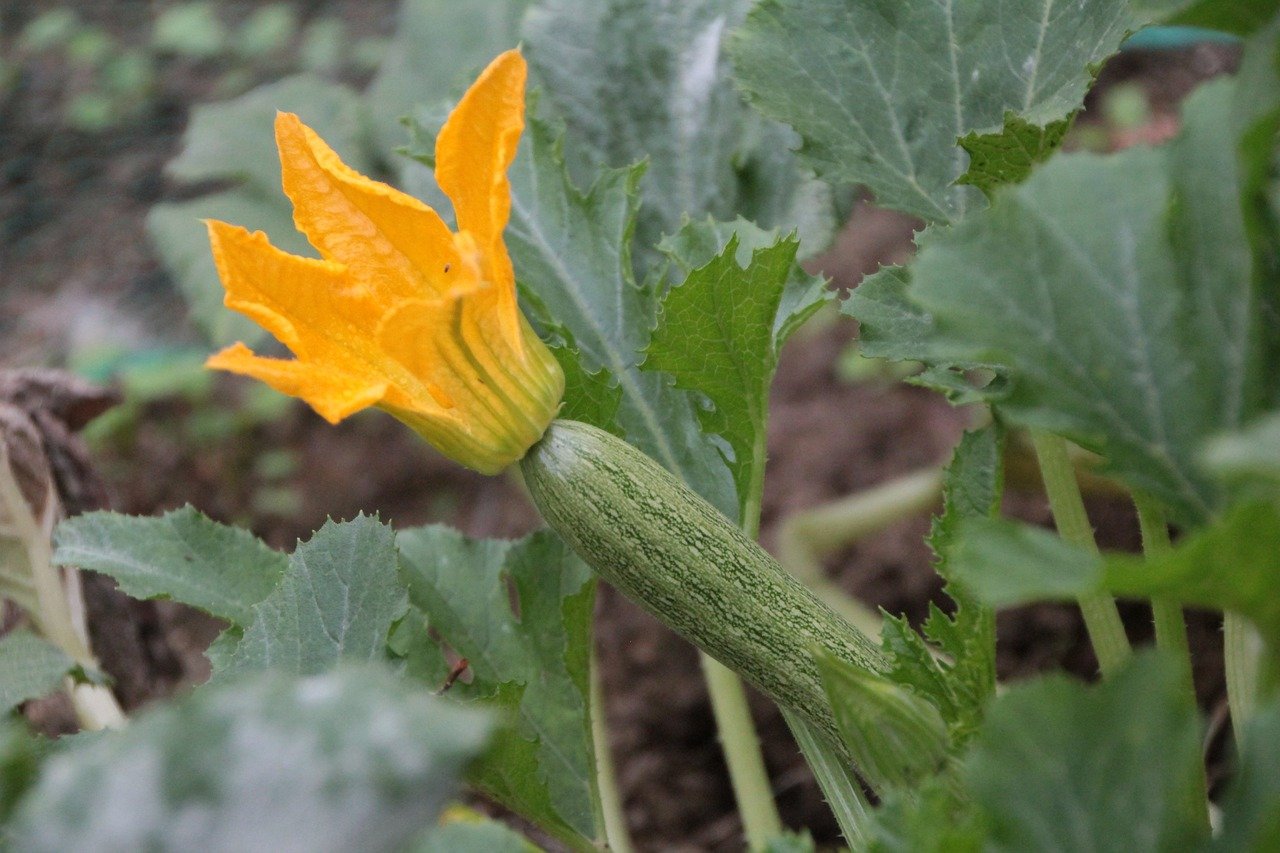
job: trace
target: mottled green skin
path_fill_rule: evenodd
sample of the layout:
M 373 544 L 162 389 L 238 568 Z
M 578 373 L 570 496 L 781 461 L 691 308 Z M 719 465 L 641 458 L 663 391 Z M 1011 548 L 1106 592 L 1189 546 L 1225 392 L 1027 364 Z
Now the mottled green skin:
M 880 649 L 822 602 L 713 507 L 644 454 L 618 438 L 585 424 L 557 419 L 520 464 L 528 487 L 545 520 L 604 578 L 675 631 L 743 676 L 779 703 L 805 716 L 839 744 L 840 738 L 811 652 L 818 646 L 858 667 L 881 672 L 886 666 Z

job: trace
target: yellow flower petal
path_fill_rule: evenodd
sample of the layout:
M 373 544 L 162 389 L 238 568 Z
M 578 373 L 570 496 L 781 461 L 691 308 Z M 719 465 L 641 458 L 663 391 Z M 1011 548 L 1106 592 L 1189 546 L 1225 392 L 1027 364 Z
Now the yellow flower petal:
M 515 158 L 524 123 L 524 92 L 527 75 L 527 65 L 517 49 L 498 55 L 463 96 L 438 135 L 436 145 L 436 179 L 443 192 L 452 200 L 459 229 L 472 235 L 481 251 L 483 275 L 503 291 L 498 312 L 508 335 L 518 335 L 518 313 L 514 274 L 501 236 L 510 216 L 510 186 L 506 173 Z
M 363 177 L 342 163 L 336 154 L 293 113 L 278 113 L 276 120 L 276 138 L 281 158 L 284 190 L 293 203 L 295 224 L 325 258 L 349 265 L 353 280 L 375 292 L 410 298 L 446 295 L 465 271 L 454 245 L 454 237 L 435 211 L 416 199 L 385 184 Z
M 262 358 L 239 343 L 208 359 L 209 366 L 253 376 L 281 391 L 302 398 L 331 422 L 371 405 L 383 407 L 451 457 L 481 472 L 495 473 L 522 457 L 558 411 L 565 381 L 558 363 L 518 311 L 512 266 L 501 238 L 510 210 L 510 188 L 504 173 L 514 157 L 523 123 L 524 61 L 515 51 L 500 56 L 465 95 L 441 136 L 441 184 L 453 199 L 462 230 L 452 234 L 432 209 L 404 194 L 355 172 L 294 115 L 279 114 L 276 126 L 285 189 L 295 206 L 295 221 L 324 259 L 303 259 L 278 250 L 263 235 L 221 222 L 208 223 L 214 258 L 226 291 L 226 305 L 257 320 L 295 354 L 296 360 Z
M 209 357 L 206 366 L 257 378 L 282 393 L 303 399 L 328 421 L 335 424 L 354 413 L 380 401 L 387 391 L 387 382 L 370 382 L 359 377 L 328 370 L 322 371 L 296 360 L 266 358 L 255 355 L 243 343 L 237 343 Z

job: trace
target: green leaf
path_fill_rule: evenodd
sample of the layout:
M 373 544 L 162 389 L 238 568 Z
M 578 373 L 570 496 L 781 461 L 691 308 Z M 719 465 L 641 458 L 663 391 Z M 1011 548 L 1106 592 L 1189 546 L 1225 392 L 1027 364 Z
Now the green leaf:
M 113 850 L 227 850 L 390 851 L 403 849 L 435 816 L 456 790 L 458 776 L 488 739 L 487 717 L 436 698 L 378 667 L 347 665 L 335 672 L 306 678 L 279 672 L 263 673 L 246 680 L 209 686 L 133 720 L 128 728 L 73 745 L 49 759 L 35 789 L 22 800 L 12 828 L 16 848 L 30 851 Z
M 783 129 L 749 116 L 731 79 L 723 45 L 725 35 L 740 22 L 749 4 L 746 0 L 698 0 L 676 4 L 655 0 L 547 0 L 530 11 L 522 31 L 530 60 L 550 100 L 568 125 L 570 162 L 575 176 L 584 181 L 600 167 L 621 167 L 647 158 L 648 164 L 637 231 L 641 269 L 657 258 L 650 252 L 662 235 L 676 233 L 686 217 L 729 219 L 737 213 L 770 227 L 811 220 L 815 244 L 832 233 L 831 193 L 799 172 Z
M 394 532 L 375 517 L 360 515 L 348 522 L 336 523 L 330 520 L 305 543 L 298 544 L 276 589 L 252 608 L 252 620 L 243 624 L 243 636 L 231 648 L 229 639 L 210 651 L 215 677 L 266 669 L 304 675 L 325 672 L 342 660 L 385 660 L 389 631 L 407 610 L 406 592 L 398 571 L 398 557 Z
M 1273 666 L 1280 660 L 1280 575 L 1276 570 L 1276 556 L 1280 551 L 1280 507 L 1271 502 L 1238 504 L 1213 524 L 1180 541 L 1170 553 L 1149 561 L 1130 555 L 1110 555 L 1105 562 L 1105 587 L 1121 595 L 1166 597 L 1184 604 L 1233 611 L 1252 619 L 1270 648 Z
M 64 652 L 56 646 L 28 631 L 17 629 L 0 638 L 0 712 L 7 712 L 22 702 L 47 695 L 59 687 L 64 676 L 75 666 L 75 662 Z
M 951 555 L 961 537 L 961 525 L 966 519 L 989 518 L 997 512 L 1003 489 L 1003 434 L 997 424 L 964 435 L 945 473 L 943 514 L 935 518 L 928 541 L 937 558 L 935 569 L 948 583 L 944 590 L 956 601 L 955 615 L 948 615 L 931 603 L 922 638 L 904 618 L 886 615 L 882 633 L 882 648 L 889 662 L 888 678 L 931 702 L 946 722 L 953 751 L 966 743 L 978 726 L 986 706 L 995 691 L 995 617 L 989 607 L 970 592 L 951 566 Z M 944 660 L 936 654 L 930 642 L 946 656 Z
M 813 853 L 816 849 L 811 836 L 806 832 L 788 832 L 768 839 L 763 849 L 763 853 Z
M 991 133 L 972 132 L 960 138 L 959 144 L 969 155 L 968 170 L 956 180 L 956 184 L 976 186 L 988 196 L 999 186 L 1023 182 L 1036 165 L 1047 159 L 1058 150 L 1071 124 L 1071 117 L 1056 121 L 1042 127 L 1025 121 L 1012 111 L 1005 114 L 1003 126 L 999 132 Z
M 781 242 L 795 241 L 795 235 L 782 235 L 777 229 L 767 230 L 740 216 L 732 221 L 718 222 L 709 218 L 688 221 L 674 234 L 664 238 L 658 247 L 671 262 L 670 276 L 680 275 L 687 279 L 695 270 L 726 254 L 726 248 L 733 239 L 737 241 L 736 261 L 739 267 L 747 270 L 756 252 L 775 248 Z M 832 296 L 823 276 L 810 274 L 796 262 L 790 268 L 772 325 L 774 349 L 779 350 L 789 337 Z
M 589 372 L 582 366 L 581 355 L 574 345 L 567 342 L 559 346 L 551 348 L 565 375 L 565 385 L 564 398 L 558 417 L 564 419 L 616 426 L 617 413 L 622 401 L 622 388 L 612 382 L 609 372 L 602 368 L 594 372 Z M 568 337 L 567 330 L 559 329 L 561 336 Z
M 1274 163 L 1276 134 L 1280 132 L 1280 17 L 1246 43 L 1238 74 L 1233 119 L 1239 138 L 1241 197 L 1246 231 L 1255 254 L 1257 274 L 1264 280 L 1274 280 L 1280 273 L 1280 210 L 1277 205 Z M 1280 363 L 1280 289 L 1269 287 L 1262 292 L 1264 332 L 1266 344 L 1265 364 Z M 1280 404 L 1280 382 L 1272 382 L 1270 387 L 1272 406 Z
M 998 608 L 1018 605 L 1039 600 L 1070 600 L 1097 590 L 1103 581 L 1101 560 L 1089 551 L 1069 543 L 1045 529 L 1001 519 L 977 518 L 962 522 L 957 532 L 958 542 L 951 550 L 950 567 L 954 576 L 985 603 Z
M 674 388 L 670 377 L 638 368 L 657 318 L 658 295 L 656 285 L 635 283 L 629 254 L 635 225 L 636 187 L 643 167 L 603 171 L 585 194 L 576 189 L 566 172 L 560 144 L 552 128 L 535 117 L 530 120 L 511 174 L 512 208 L 506 239 L 530 318 L 553 338 L 567 339 L 586 374 L 605 372 L 621 393 L 616 407 L 607 395 L 601 398 L 605 405 L 593 411 L 576 400 L 577 414 L 596 426 L 621 435 L 685 481 L 728 516 L 737 517 L 732 476 L 713 439 L 703 434 L 699 425 L 697 394 Z
M 246 530 L 213 522 L 189 505 L 156 518 L 134 517 L 108 512 L 85 513 L 62 522 L 55 532 L 54 563 L 101 572 L 115 579 L 125 593 L 138 599 L 169 598 L 197 608 L 236 625 L 245 626 L 253 620 L 253 608 L 273 591 L 288 566 L 287 556 L 271 549 Z
M 964 786 L 984 813 L 988 838 L 983 850 L 1085 851 L 1182 851 L 1192 846 L 1204 817 L 1190 812 L 1205 807 L 1199 788 L 1199 722 L 1185 690 L 1179 668 L 1171 660 L 1141 655 L 1105 683 L 1087 688 L 1058 675 L 1011 687 L 991 708 L 964 767 Z
M 411 603 L 425 614 L 430 628 L 453 653 L 467 660 L 470 680 L 460 679 L 450 687 L 450 695 L 484 700 L 510 712 L 514 725 L 501 733 L 474 775 L 474 781 L 498 800 L 563 837 L 599 838 L 603 828 L 597 825 L 598 803 L 590 728 L 588 672 L 591 615 L 596 583 L 588 568 L 554 535 L 543 531 L 517 542 L 469 539 L 448 527 L 425 527 L 400 532 L 398 537 Z M 422 633 L 406 652 L 407 671 L 434 684 L 444 684 L 447 673 L 438 647 Z
M 1280 764 L 1280 705 L 1273 702 L 1250 717 L 1246 725 L 1239 751 L 1239 764 L 1220 803 L 1222 807 L 1222 829 L 1210 849 L 1214 851 L 1241 853 L 1245 851 L 1263 851 L 1280 847 L 1280 776 L 1274 771 Z
M 806 316 L 822 304 L 823 292 L 808 290 L 809 300 L 785 309 L 782 304 L 787 285 L 798 270 L 796 263 L 797 242 L 793 237 L 783 238 L 771 246 L 754 250 L 744 264 L 740 259 L 740 240 L 735 234 L 716 257 L 690 272 L 684 282 L 668 291 L 648 348 L 644 368 L 668 372 L 674 379 L 676 387 L 704 394 L 712 405 L 699 413 L 704 431 L 724 438 L 732 451 L 726 457 L 734 476 L 740 507 L 758 496 L 767 421 L 768 393 L 777 364 L 781 336 L 796 324 L 796 315 Z
M 927 232 L 913 268 L 908 294 L 932 317 L 934 328 L 928 356 L 951 362 L 988 361 L 1008 375 L 1009 391 L 997 402 L 1002 413 L 1015 421 L 1062 434 L 1107 457 L 1107 469 L 1132 487 L 1157 496 L 1183 525 L 1203 521 L 1220 502 L 1219 490 L 1194 464 L 1201 444 L 1210 435 L 1237 425 L 1259 406 L 1262 391 L 1257 296 L 1248 244 L 1244 241 L 1230 111 L 1231 81 L 1206 85 L 1187 102 L 1184 135 L 1164 149 L 1133 149 L 1114 156 L 1070 155 L 1056 158 L 1020 186 L 1000 191 L 992 207 L 950 228 Z
M 978 853 L 984 849 L 985 833 L 979 816 L 972 803 L 957 795 L 954 784 L 940 776 L 925 782 L 917 791 L 894 791 L 882 802 L 868 828 L 869 841 L 863 849 L 869 853 Z
M 842 313 L 856 318 L 860 325 L 858 344 L 862 354 L 868 357 L 895 360 L 916 360 L 926 358 L 936 332 L 936 325 L 930 315 L 909 298 L 910 270 L 901 266 L 887 266 L 864 278 L 841 306 Z
M 858 771 L 874 790 L 882 794 L 895 789 L 909 789 L 938 772 L 946 761 L 951 746 L 947 725 L 934 704 L 888 678 L 858 669 L 827 654 L 819 654 L 817 658 L 819 671 L 842 737 L 849 750 Z
M 874 192 L 880 204 L 938 222 L 954 221 L 983 203 L 978 189 L 956 182 L 968 169 L 968 159 L 956 141 L 971 134 L 997 134 L 1011 112 L 1026 126 L 1047 129 L 1077 111 L 1092 80 L 1092 68 L 1116 50 L 1124 36 L 1139 23 L 1122 0 L 1043 0 L 1011 10 L 1000 0 L 969 2 L 901 3 L 888 0 L 766 0 L 755 7 L 730 44 L 737 76 L 750 101 L 768 116 L 791 124 L 805 140 L 801 153 L 829 182 L 864 184 Z

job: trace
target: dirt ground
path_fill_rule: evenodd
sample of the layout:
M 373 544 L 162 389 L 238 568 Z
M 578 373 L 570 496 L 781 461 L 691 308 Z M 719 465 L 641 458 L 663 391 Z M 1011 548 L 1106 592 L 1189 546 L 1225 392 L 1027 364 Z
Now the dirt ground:
M 142 231 L 148 207 L 176 192 L 161 176 L 161 166 L 174 155 L 190 106 L 209 95 L 207 67 L 179 62 L 169 69 L 155 103 L 140 119 L 103 134 L 67 133 L 53 117 L 72 80 L 57 66 L 37 66 L 0 98 L 0 364 L 56 364 L 85 342 L 115 341 L 141 347 L 198 342 Z M 248 524 L 274 544 L 286 548 L 330 517 L 373 511 L 401 526 L 445 520 L 473 535 L 516 536 L 538 527 L 538 517 L 511 480 L 475 476 L 436 456 L 391 419 L 373 413 L 332 428 L 298 405 L 281 417 L 211 434 L 195 428 L 198 405 L 179 399 L 150 403 L 130 429 L 98 447 L 114 508 L 146 515 L 190 501 L 214 517 Z M 620 596 L 605 589 L 600 598 L 597 631 L 609 720 L 628 821 L 645 850 L 740 850 L 741 836 L 694 650 Z M 839 357 L 857 334 L 852 322 L 834 319 L 803 330 L 784 353 L 773 393 L 762 539 L 771 546 L 779 520 L 789 514 L 946 460 L 969 416 L 929 392 L 885 380 L 846 382 L 838 374 Z M 930 519 L 921 513 L 830 557 L 825 568 L 842 587 L 871 604 L 921 620 L 931 600 L 946 606 L 923 539 Z M 1078 615 L 1069 607 L 1039 607 L 1003 614 L 999 621 L 999 670 L 1004 679 L 1060 666 L 1088 678 L 1096 668 Z M 1197 48 L 1175 52 L 1126 54 L 1107 66 L 1099 92 L 1128 79 L 1140 82 L 1149 97 L 1153 118 L 1122 144 L 1168 134 L 1173 106 L 1195 81 L 1230 68 L 1231 51 Z M 769 768 L 787 824 L 811 829 L 819 843 L 837 840 L 835 826 L 776 709 L 753 697 Z M 820 267 L 843 290 L 882 263 L 904 258 L 910 250 L 911 221 L 863 204 Z M 156 639 L 179 651 L 177 666 L 156 675 L 146 694 L 160 696 L 207 674 L 202 652 L 218 626 L 173 604 L 158 608 Z M 1222 704 L 1219 627 L 1208 617 L 1191 620 L 1202 703 L 1221 730 Z M 392 1 L 297 3 L 304 14 L 338 13 L 360 32 L 389 33 Z M 1104 546 L 1136 548 L 1136 521 L 1125 502 L 1100 495 L 1089 506 Z M 80 13 L 124 34 L 151 18 L 156 2 L 79 2 Z M 1018 516 L 1049 524 L 1046 502 L 1033 486 L 1010 491 L 1006 507 Z M 6 45 L 37 4 L 0 2 L 0 46 Z M 268 476 L 254 460 L 264 450 L 285 452 L 287 473 Z M 219 379 L 216 405 L 234 407 L 247 391 L 235 380 Z M 1125 615 L 1135 640 L 1150 636 L 1149 613 L 1130 606 Z M 1212 752 L 1216 772 L 1224 738 L 1215 737 Z M 230 3 L 240 13 L 256 4 Z

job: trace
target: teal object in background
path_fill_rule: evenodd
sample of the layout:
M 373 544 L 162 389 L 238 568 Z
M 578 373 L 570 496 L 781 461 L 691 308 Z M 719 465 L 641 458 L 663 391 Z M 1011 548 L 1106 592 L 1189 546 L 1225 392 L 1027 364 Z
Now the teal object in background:
M 1236 43 L 1240 41 L 1239 37 L 1231 34 L 1199 27 L 1183 26 L 1158 26 L 1146 28 L 1136 33 L 1124 42 L 1121 50 L 1150 49 L 1174 49 L 1188 47 L 1198 43 L 1208 42 L 1217 43 Z

